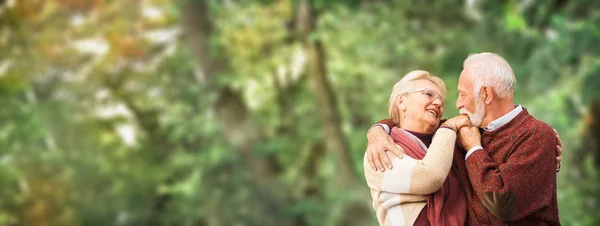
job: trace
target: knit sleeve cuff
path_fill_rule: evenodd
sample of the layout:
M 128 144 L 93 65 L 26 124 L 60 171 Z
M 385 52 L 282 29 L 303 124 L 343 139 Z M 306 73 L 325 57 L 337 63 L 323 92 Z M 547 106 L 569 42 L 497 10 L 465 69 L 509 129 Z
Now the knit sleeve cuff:
M 389 133 L 391 132 L 389 126 L 387 124 L 381 123 L 377 123 L 373 125 L 372 125 L 367 132 L 367 134 L 369 133 L 371 129 L 377 126 L 381 126 L 386 132 L 387 134 L 391 134 Z
M 474 152 L 479 150 L 483 150 L 483 147 L 481 146 L 476 146 L 474 147 L 473 147 L 466 153 L 465 158 L 465 162 L 469 157 L 470 155 L 474 153 Z
M 485 156 L 489 157 L 485 151 L 477 151 L 480 150 L 485 150 L 483 149 L 477 149 L 471 153 L 468 157 L 469 158 L 465 158 L 465 163 L 468 169 L 471 164 L 472 166 L 472 162 L 478 162 L 482 161 L 483 158 L 485 158 Z

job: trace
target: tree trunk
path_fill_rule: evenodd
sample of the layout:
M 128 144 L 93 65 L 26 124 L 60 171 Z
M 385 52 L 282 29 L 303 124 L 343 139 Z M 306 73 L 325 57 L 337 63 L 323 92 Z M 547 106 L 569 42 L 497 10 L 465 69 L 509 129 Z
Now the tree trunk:
M 217 99 L 212 107 L 217 122 L 220 126 L 223 136 L 236 150 L 243 160 L 246 168 L 260 190 L 266 194 L 270 194 L 270 201 L 264 201 L 272 203 L 269 207 L 274 216 L 264 216 L 270 219 L 276 219 L 276 225 L 289 225 L 294 219 L 286 219 L 278 213 L 283 209 L 283 204 L 290 201 L 289 193 L 285 189 L 274 190 L 280 188 L 277 179 L 281 168 L 274 154 L 264 157 L 253 156 L 252 152 L 256 145 L 266 141 L 266 137 L 263 130 L 251 115 L 240 93 L 227 86 L 219 85 L 216 81 L 216 77 L 223 71 L 228 70 L 229 64 L 226 56 L 219 56 L 211 51 L 210 40 L 213 30 L 213 22 L 209 19 L 208 1 L 202 0 L 184 1 L 182 8 L 182 26 L 190 46 L 196 58 L 197 73 L 196 77 L 201 87 L 209 89 L 217 94 Z M 213 219 L 205 223 L 213 226 L 219 219 Z M 225 210 L 211 208 L 215 211 L 227 211 Z M 209 209 L 210 203 L 204 204 Z
M 217 121 L 221 126 L 223 134 L 226 140 L 238 149 L 248 167 L 255 177 L 262 182 L 272 181 L 280 168 L 273 157 L 262 158 L 258 158 L 252 155 L 251 151 L 254 146 L 265 139 L 263 131 L 250 115 L 240 93 L 236 92 L 228 87 L 217 85 L 214 78 L 220 71 L 226 70 L 228 65 L 225 57 L 218 58 L 213 54 L 211 54 L 209 41 L 212 34 L 212 22 L 208 16 L 207 1 L 199 0 L 201 1 L 186 1 L 182 8 L 182 22 L 186 37 L 196 57 L 197 75 L 200 85 L 214 89 L 218 94 L 218 98 L 213 107 Z
M 316 17 L 314 9 L 308 0 L 301 0 L 297 16 L 297 31 L 307 53 L 307 72 L 311 82 L 311 87 L 315 97 L 321 124 L 323 127 L 326 150 L 334 154 L 337 160 L 336 173 L 328 187 L 329 192 L 345 194 L 353 197 L 347 197 L 343 200 L 335 201 L 330 207 L 330 213 L 324 225 L 363 225 L 372 223 L 369 216 L 370 208 L 362 202 L 367 199 L 367 192 L 366 185 L 361 186 L 358 175 L 354 169 L 352 157 L 345 137 L 342 131 L 341 118 L 338 108 L 334 90 L 327 76 L 325 52 L 322 42 L 318 38 L 314 38 L 314 33 L 317 29 L 316 24 Z M 354 197 L 356 190 L 364 187 L 365 191 L 364 196 Z
M 317 39 L 311 40 L 310 36 L 316 29 L 316 20 L 312 6 L 306 1 L 301 1 L 297 21 L 300 38 L 307 52 L 307 71 L 318 107 L 318 112 L 324 132 L 324 136 L 327 150 L 335 153 L 338 163 L 336 172 L 340 174 L 336 181 L 342 185 L 349 185 L 358 184 L 357 176 L 353 168 L 353 163 L 345 137 L 342 132 L 341 127 L 341 117 L 338 108 L 335 93 L 327 77 L 325 53 L 324 48 L 321 41 Z

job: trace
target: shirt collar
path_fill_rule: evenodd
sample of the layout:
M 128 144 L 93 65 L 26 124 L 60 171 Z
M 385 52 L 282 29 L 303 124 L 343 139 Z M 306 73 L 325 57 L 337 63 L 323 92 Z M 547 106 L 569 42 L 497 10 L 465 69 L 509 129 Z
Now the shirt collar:
M 516 105 L 514 109 L 508 113 L 493 121 L 488 124 L 486 128 L 483 129 L 486 131 L 492 131 L 504 125 L 509 122 L 517 116 L 523 109 L 521 105 Z

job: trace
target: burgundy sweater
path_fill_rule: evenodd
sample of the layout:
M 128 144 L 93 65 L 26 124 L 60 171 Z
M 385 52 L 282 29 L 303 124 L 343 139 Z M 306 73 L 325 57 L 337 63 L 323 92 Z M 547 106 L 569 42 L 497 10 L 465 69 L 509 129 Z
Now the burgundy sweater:
M 552 128 L 548 125 L 536 119 L 524 109 L 513 120 L 493 131 L 482 131 L 482 145 L 484 149 L 476 151 L 470 155 L 465 163 L 465 151 L 455 151 L 453 161 L 466 193 L 468 202 L 468 216 L 467 225 L 560 225 L 557 202 L 555 160 L 556 155 L 555 148 L 557 141 Z M 391 126 L 391 120 L 382 120 L 380 121 Z

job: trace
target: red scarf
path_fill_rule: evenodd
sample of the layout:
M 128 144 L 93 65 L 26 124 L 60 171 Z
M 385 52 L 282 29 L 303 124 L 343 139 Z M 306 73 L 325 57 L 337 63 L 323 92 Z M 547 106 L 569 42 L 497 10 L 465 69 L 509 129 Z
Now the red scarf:
M 453 171 L 455 167 L 453 166 L 448 176 L 444 182 L 441 189 L 428 196 L 427 201 L 427 219 L 431 225 L 465 225 L 467 209 L 466 195 L 458 177 Z M 404 150 L 405 154 L 414 159 L 422 160 L 426 153 L 426 146 L 421 140 L 408 132 L 397 127 L 394 127 L 390 135 L 396 144 L 399 144 Z

